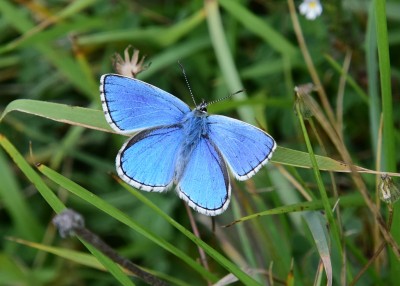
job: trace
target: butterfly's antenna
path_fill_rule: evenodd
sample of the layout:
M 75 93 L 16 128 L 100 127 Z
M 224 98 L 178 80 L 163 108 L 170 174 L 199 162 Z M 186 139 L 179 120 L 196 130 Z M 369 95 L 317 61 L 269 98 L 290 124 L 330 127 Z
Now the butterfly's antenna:
M 188 88 L 193 101 L 195 105 L 196 107 L 197 105 L 195 101 L 194 96 L 193 94 L 187 78 L 183 65 L 182 65 L 179 60 L 178 63 L 180 65 L 182 72 L 184 76 L 184 78 L 186 82 Z
M 219 99 L 209 102 L 208 105 L 210 105 L 221 101 L 229 98 L 237 94 L 246 91 L 243 89 L 241 90 L 240 90 L 234 93 L 230 94 L 229 95 Z

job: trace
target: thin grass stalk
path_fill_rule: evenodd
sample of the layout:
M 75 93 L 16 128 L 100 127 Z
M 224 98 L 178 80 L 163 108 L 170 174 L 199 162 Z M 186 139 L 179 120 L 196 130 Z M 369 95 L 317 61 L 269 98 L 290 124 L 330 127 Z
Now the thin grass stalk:
M 209 31 L 213 48 L 226 85 L 228 86 L 230 93 L 234 93 L 240 90 L 243 90 L 243 85 L 240 79 L 240 77 L 232 57 L 223 27 L 217 0 L 205 0 L 204 3 Z M 255 125 L 256 123 L 254 111 L 251 107 L 245 106 L 238 107 L 238 113 L 241 119 L 251 124 Z M 247 98 L 246 92 L 242 92 L 235 95 L 233 99 L 243 100 Z
M 186 211 L 187 212 L 191 227 L 192 227 L 193 233 L 199 239 L 201 239 L 200 233 L 197 226 L 196 222 L 194 218 L 191 210 L 189 206 L 185 203 L 184 203 Z M 200 258 L 200 261 L 204 268 L 208 271 L 210 271 L 210 269 L 208 263 L 207 257 L 203 249 L 199 246 L 197 246 Z M 210 285 L 212 284 L 211 281 L 207 280 L 207 284 Z
M 343 251 L 338 227 L 334 219 L 333 213 L 330 205 L 328 196 L 318 167 L 318 164 L 315 158 L 313 149 L 308 134 L 301 111 L 300 110 L 299 104 L 295 104 L 297 113 L 303 134 L 307 149 L 310 155 L 310 159 L 313 166 L 314 175 L 317 182 L 318 188 L 319 189 L 321 198 L 324 208 L 328 223 L 339 252 L 341 259 L 343 258 Z
M 347 269 L 346 265 L 347 261 L 346 256 L 346 250 L 347 249 L 343 248 L 342 262 L 341 277 L 341 284 L 344 285 L 346 284 L 346 272 L 348 277 L 351 281 L 352 278 L 350 269 L 346 270 Z M 338 204 L 335 209 L 336 213 L 337 222 L 340 238 L 342 242 L 343 240 L 343 230 L 341 216 L 340 205 Z M 321 147 L 324 155 L 327 155 L 326 149 L 323 142 L 318 133 L 313 120 L 312 121 L 312 117 L 309 121 L 310 124 L 319 144 Z M 331 180 L 333 193 L 333 197 L 338 200 L 339 198 L 336 181 L 333 172 L 329 172 L 329 175 Z M 338 125 L 340 121 L 341 120 L 338 120 Z M 339 116 L 338 119 L 340 118 Z
M 249 231 L 247 230 L 245 225 L 237 225 L 236 228 L 241 246 L 246 260 L 246 267 L 250 267 L 255 268 L 257 265 L 255 255 L 253 251 L 252 250 L 252 245 L 250 239 Z M 242 217 L 240 205 L 238 202 L 240 200 L 235 197 L 236 198 L 232 200 L 232 210 L 234 214 L 234 217 Z M 259 275 L 256 279 L 260 282 L 259 279 Z
M 312 58 L 309 52 L 303 35 L 297 15 L 295 6 L 293 0 L 288 0 L 289 11 L 292 20 L 293 26 L 298 42 L 309 72 L 314 84 L 318 87 L 318 93 L 322 104 L 331 124 L 334 126 L 336 125 L 336 122 L 333 111 L 328 99 L 325 91 L 319 77 L 314 65 Z
M 365 42 L 366 50 L 366 57 L 368 84 L 369 110 L 369 123 L 371 142 L 374 156 L 378 153 L 378 136 L 380 121 L 381 106 L 379 98 L 378 89 L 378 80 L 377 76 L 378 72 L 377 55 L 377 46 L 375 18 L 374 3 L 375 2 L 371 1 L 368 13 L 368 18 L 366 36 Z M 374 158 L 377 160 L 377 157 Z
M 356 187 L 363 197 L 369 209 L 373 214 L 375 218 L 381 232 L 384 237 L 388 242 L 396 256 L 400 259 L 400 249 L 397 243 L 394 239 L 390 232 L 386 229 L 385 223 L 379 211 L 379 210 L 369 196 L 368 190 L 365 184 L 360 175 L 355 168 L 348 150 L 332 125 L 328 121 L 325 116 L 318 104 L 313 98 L 309 97 L 308 104 L 318 122 L 323 128 L 331 140 L 337 150 L 344 161 L 349 167 L 351 171 L 353 181 Z
M 380 122 L 378 132 L 377 144 L 376 149 L 377 147 L 376 162 L 376 170 L 381 170 L 382 146 L 382 139 L 383 121 L 383 117 L 381 114 L 380 118 Z M 373 224 L 373 232 L 374 250 L 377 251 L 382 243 L 382 240 L 380 235 L 379 228 L 377 224 Z M 380 199 L 378 186 L 379 186 L 380 179 L 380 175 L 376 175 L 375 186 L 376 190 L 375 197 L 375 201 L 378 209 L 380 209 L 380 204 L 381 200 Z M 375 261 L 375 269 L 378 273 L 383 262 L 383 258 L 380 255 Z
M 277 165 L 276 167 L 285 179 L 289 181 L 292 185 L 300 194 L 304 199 L 308 201 L 313 201 L 311 200 L 315 199 L 314 195 L 310 192 L 308 188 L 304 188 L 302 184 L 291 174 L 282 166 L 281 165 Z
M 350 65 L 352 53 L 349 49 L 348 51 L 347 49 L 345 59 L 343 63 L 342 71 L 339 83 L 336 108 L 337 108 L 336 112 L 337 126 L 338 133 L 343 139 L 343 103 L 345 91 L 346 84 L 346 80 L 348 73 L 348 72 Z
M 380 74 L 381 90 L 383 113 L 383 142 L 384 158 L 386 171 L 396 171 L 396 159 L 395 146 L 393 112 L 391 82 L 390 62 L 389 53 L 388 35 L 387 31 L 386 16 L 386 0 L 375 0 L 375 11 L 378 46 L 379 68 Z

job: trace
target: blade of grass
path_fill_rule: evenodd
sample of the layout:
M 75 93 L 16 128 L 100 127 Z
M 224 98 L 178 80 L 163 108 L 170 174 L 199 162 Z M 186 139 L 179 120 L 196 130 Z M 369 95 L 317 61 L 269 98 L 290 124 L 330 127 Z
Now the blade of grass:
M 186 262 L 195 270 L 211 281 L 217 281 L 216 277 L 212 274 L 204 269 L 201 265 L 194 261 L 181 251 L 166 241 L 157 237 L 141 227 L 131 219 L 121 212 L 85 189 L 51 169 L 41 164 L 38 168 L 46 176 L 64 188 L 105 212 L 119 221 L 129 226 Z M 122 186 L 132 193 L 137 198 L 148 206 L 164 219 L 197 245 L 203 248 L 205 252 L 209 255 L 223 267 L 232 273 L 247 285 L 259 285 L 258 283 L 223 256 L 207 244 L 194 235 L 188 230 L 167 215 L 160 209 L 143 195 L 124 183 L 122 183 Z
M 71 25 L 70 23 L 62 25 L 55 25 L 54 24 L 60 24 L 61 20 L 67 19 L 69 17 L 75 15 L 93 4 L 97 0 L 83 0 L 81 1 L 73 2 L 68 6 L 56 14 L 54 15 L 49 15 L 49 17 L 37 25 L 28 30 L 18 38 L 10 42 L 5 46 L 0 48 L 0 54 L 4 52 L 10 51 L 22 46 L 25 46 L 35 44 L 37 42 L 42 42 L 43 40 L 49 38 L 43 35 L 52 35 L 49 39 L 54 39 L 57 37 L 64 36 L 67 31 L 75 30 L 76 32 L 83 27 L 92 27 L 92 25 L 96 27 L 100 26 L 102 22 L 97 19 L 84 19 L 84 21 L 77 20 L 79 21 Z M 50 31 L 42 32 L 45 29 L 53 24 L 55 29 L 50 29 Z M 57 33 L 53 33 L 56 31 L 61 29 L 64 30 Z
M 298 42 L 309 72 L 315 86 L 318 87 L 318 92 L 320 100 L 329 120 L 330 124 L 335 127 L 335 120 L 334 113 L 328 99 L 324 88 L 319 77 L 313 62 L 313 60 L 310 54 L 305 40 L 302 31 L 297 15 L 296 9 L 293 0 L 288 0 L 288 4 L 290 15 L 292 20 L 293 26 Z
M 240 4 L 240 2 L 227 0 L 218 0 L 218 3 L 228 12 L 249 31 L 253 33 L 262 39 L 274 49 L 278 52 L 285 56 L 294 57 L 298 52 L 297 48 L 277 31 L 271 26 L 266 22 L 262 20 L 254 15 L 245 7 Z
M 90 85 L 87 85 L 85 80 L 85 75 L 74 60 L 70 55 L 52 47 L 42 42 L 38 42 L 32 46 L 38 50 L 65 76 L 86 96 L 91 99 L 97 90 L 92 90 Z M 30 31 L 35 26 L 32 21 L 28 17 L 28 15 L 7 1 L 0 1 L 0 12 L 10 25 L 16 29 L 22 34 Z
M 30 276 L 31 272 L 25 268 L 26 269 L 22 269 L 20 264 L 21 264 L 20 260 L 15 259 L 15 255 L 10 255 L 4 254 L 0 251 L 0 266 L 1 264 L 0 271 L 1 283 L 4 285 L 27 285 L 32 284 L 32 276 Z
M 87 253 L 77 251 L 58 247 L 50 246 L 39 243 L 34 242 L 12 237 L 7 237 L 8 240 L 16 242 L 36 249 L 41 250 L 74 262 L 82 265 L 100 270 L 106 271 L 107 270 L 94 256 Z
M 166 67 L 177 64 L 178 60 L 182 60 L 207 48 L 211 45 L 211 43 L 208 37 L 200 37 L 193 39 L 189 39 L 186 41 L 180 42 L 175 45 L 171 46 L 163 51 L 154 56 L 151 57 L 151 68 L 147 69 L 145 73 L 141 73 L 137 76 L 142 80 L 144 80 L 151 77 L 160 72 L 160 70 Z
M 313 167 L 314 174 L 316 179 L 321 198 L 324 208 L 326 217 L 334 239 L 337 246 L 341 259 L 343 256 L 343 252 L 339 230 L 334 218 L 331 206 L 330 206 L 328 197 L 319 169 L 318 164 L 314 155 L 313 146 L 312 148 L 311 142 L 308 136 L 307 130 L 305 126 L 301 111 L 300 110 L 299 104 L 296 104 L 296 108 L 304 138 L 310 157 Z
M 56 213 L 60 213 L 62 211 L 66 208 L 64 204 L 61 201 L 44 182 L 40 176 L 36 173 L 28 163 L 22 156 L 15 148 L 7 138 L 0 134 L 0 144 L 5 150 L 28 179 L 34 184 L 36 188 L 42 196 L 50 206 Z M 118 281 L 123 282 L 124 285 L 132 285 L 132 283 L 127 283 L 128 279 L 130 282 L 130 280 L 118 267 L 118 265 L 113 262 L 91 246 L 86 243 L 82 241 L 89 250 L 108 270 Z
M 391 77 L 388 36 L 387 28 L 386 9 L 386 0 L 374 0 L 377 42 L 379 65 L 380 81 L 382 102 L 383 120 L 383 165 L 386 171 L 392 171 L 396 170 L 396 149 L 394 133 L 393 107 L 392 102 Z M 396 256 L 391 251 L 389 258 L 392 266 L 390 270 L 390 279 L 394 285 L 398 282 L 398 274 L 400 271 L 400 266 L 398 254 Z M 397 241 L 400 241 L 400 229 L 396 226 L 392 231 L 393 238 Z M 394 210 L 394 221 L 400 221 L 400 208 L 397 203 Z
M 16 111 L 32 114 L 53 120 L 73 125 L 109 132 L 113 132 L 106 120 L 102 111 L 86 108 L 42 101 L 25 99 L 18 99 L 9 103 L 1 115 L 0 122 L 9 112 Z
M 396 170 L 396 159 L 395 146 L 393 112 L 391 82 L 389 50 L 387 29 L 385 9 L 386 9 L 386 0 L 379 1 L 375 0 L 375 10 L 378 54 L 379 62 L 379 67 L 381 87 L 382 104 L 383 112 L 383 140 L 384 158 L 385 166 L 387 171 L 392 171 Z
M 32 114 L 60 122 L 108 132 L 115 133 L 110 127 L 106 121 L 102 111 L 88 108 L 77 107 L 56 103 L 33 100 L 20 99 L 12 102 L 8 105 L 1 115 L 0 122 L 8 114 L 13 111 L 17 111 Z M 308 153 L 303 152 L 278 146 L 271 161 L 271 162 L 303 168 L 312 168 L 312 163 L 310 160 Z M 327 157 L 315 155 L 315 157 L 321 170 L 337 172 L 351 172 L 350 166 L 342 162 Z M 352 166 L 356 171 L 362 173 L 379 174 L 381 173 L 356 166 Z M 400 173 L 386 173 L 392 176 L 400 176 Z M 73 143 L 64 143 L 71 147 Z M 76 135 L 70 134 L 76 139 Z
M 119 265 L 114 262 L 100 251 L 97 249 L 92 245 L 83 240 L 80 241 L 85 245 L 85 246 L 110 273 L 115 277 L 117 281 L 123 285 L 130 286 L 131 286 L 135 285 L 129 276 L 121 269 Z
M 92 255 L 85 253 L 68 249 L 50 246 L 21 239 L 10 237 L 8 237 L 9 240 L 43 251 L 47 252 L 62 258 L 67 259 L 81 265 L 104 271 L 108 270 Z M 144 268 L 148 272 L 173 283 L 173 285 L 186 286 L 190 286 L 189 282 L 185 282 L 176 278 L 164 275 L 164 274 L 159 272 Z M 119 268 L 126 273 L 130 274 L 128 271 L 121 267 Z
M 197 245 L 202 248 L 205 252 L 223 267 L 238 278 L 242 282 L 246 285 L 259 285 L 253 278 L 249 276 L 237 266 L 227 259 L 222 255 L 207 244 L 201 240 L 189 231 L 176 221 L 163 212 L 162 210 L 149 200 L 140 192 L 118 179 L 122 186 L 131 193 L 138 199 L 152 209 L 159 215 L 181 232 Z
M 233 60 L 222 24 L 222 23 L 217 0 L 209 0 L 204 2 L 207 18 L 208 28 L 211 40 L 222 75 L 230 93 L 233 94 L 239 90 L 243 90 L 243 85 L 236 67 Z M 256 124 L 254 110 L 246 106 L 242 106 L 238 108 L 238 112 L 241 119 L 251 124 Z M 247 98 L 247 95 L 244 91 L 233 96 L 234 100 L 243 100 Z
M 323 264 L 326 273 L 327 279 L 327 285 L 331 286 L 333 278 L 332 269 L 332 265 L 330 252 L 329 245 L 329 235 L 326 230 L 326 225 L 321 214 L 314 212 L 306 212 L 304 215 L 305 222 L 306 221 L 312 235 L 317 249 Z
M 169 242 L 150 232 L 132 219 L 122 212 L 87 190 L 53 170 L 44 165 L 40 165 L 38 168 L 39 171 L 53 181 L 65 189 L 92 205 L 134 230 L 153 242 L 171 253 L 185 262 L 197 272 L 211 281 L 217 281 L 217 277 L 207 271 L 199 264 L 182 251 L 177 248 Z
M 323 204 L 321 200 L 314 200 L 316 201 L 304 202 L 298 203 L 275 208 L 243 217 L 230 223 L 230 224 L 226 225 L 227 227 L 237 223 L 240 223 L 251 219 L 255 219 L 264 216 L 274 215 L 281 214 L 297 212 L 309 211 L 316 210 L 321 210 L 324 208 Z M 353 195 L 340 196 L 340 205 L 343 207 L 349 207 L 366 206 L 362 199 L 362 197 L 358 194 L 351 194 Z M 333 207 L 337 201 L 336 197 L 328 199 L 330 207 Z
M 377 149 L 378 143 L 378 134 L 380 117 L 381 109 L 378 91 L 378 81 L 377 76 L 378 72 L 377 55 L 376 56 L 377 45 L 375 19 L 375 15 L 374 4 L 372 0 L 368 12 L 368 19 L 366 35 L 366 40 L 365 38 L 366 46 L 366 61 L 367 65 L 368 87 L 368 96 L 370 101 L 369 108 L 369 122 L 373 154 L 376 160 Z
M 200 10 L 189 17 L 177 23 L 171 27 L 166 28 L 158 27 L 159 26 L 144 28 L 137 28 L 121 30 L 117 30 L 95 33 L 88 35 L 82 36 L 77 39 L 77 44 L 80 46 L 88 46 L 108 44 L 114 42 L 127 41 L 140 43 L 141 42 L 156 46 L 163 47 L 169 46 L 176 42 L 191 32 L 204 21 L 205 15 L 203 10 Z
M 18 151 L 15 148 L 9 140 L 4 136 L 0 133 L 0 144 L 12 159 L 19 168 L 25 175 L 33 184 L 45 200 L 56 213 L 61 212 L 65 207 L 63 204 L 44 182 L 40 176 L 34 170 Z
M 367 105 L 370 106 L 370 100 L 368 96 L 363 90 L 349 74 L 344 74 L 344 72 L 341 66 L 340 65 L 332 56 L 325 54 L 324 57 L 328 62 L 340 75 L 345 76 L 345 78 L 347 82 Z
M 24 197 L 15 175 L 12 171 L 10 165 L 6 159 L 2 150 L 0 149 L 0 190 L 0 199 L 2 207 L 4 207 L 8 213 L 10 217 L 14 222 L 18 234 L 30 240 L 39 240 L 44 230 L 37 219 L 33 214 L 31 208 Z

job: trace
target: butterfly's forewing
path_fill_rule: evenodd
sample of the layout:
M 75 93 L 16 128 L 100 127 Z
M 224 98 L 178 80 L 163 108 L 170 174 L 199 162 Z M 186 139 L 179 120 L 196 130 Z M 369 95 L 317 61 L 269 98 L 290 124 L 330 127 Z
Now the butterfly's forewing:
M 185 113 L 190 112 L 190 108 L 183 102 L 174 96 L 156 87 L 136 79 L 126 77 L 114 74 L 104 74 L 101 78 L 100 90 L 103 110 L 107 120 L 111 127 L 119 133 L 126 134 L 148 128 L 171 125 L 179 122 Z
M 197 211 L 203 214 L 213 216 L 220 214 L 226 209 L 229 204 L 231 189 L 227 168 L 223 159 L 219 151 L 210 141 L 203 137 L 198 142 L 198 143 L 188 159 L 182 175 L 177 183 L 177 189 L 179 196 L 183 199 L 193 208 Z
M 276 143 L 272 137 L 260 129 L 241 121 L 227 117 L 218 115 L 215 115 L 207 117 L 209 134 L 208 135 L 211 141 L 217 146 L 230 168 L 232 172 L 238 180 L 246 180 L 255 174 L 261 167 L 267 163 L 276 147 Z
M 179 147 L 180 148 L 183 137 L 183 133 L 180 125 L 173 125 L 168 127 L 154 128 L 145 130 L 138 133 L 125 143 L 119 152 L 116 159 L 116 165 L 119 176 L 127 183 L 137 188 L 147 191 L 163 191 L 168 189 L 172 185 Z

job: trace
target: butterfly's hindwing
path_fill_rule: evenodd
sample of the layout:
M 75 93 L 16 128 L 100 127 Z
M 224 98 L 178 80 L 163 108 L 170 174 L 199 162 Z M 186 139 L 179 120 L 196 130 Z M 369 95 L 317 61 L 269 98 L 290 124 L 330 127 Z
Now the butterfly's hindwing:
M 274 139 L 262 130 L 244 122 L 224 116 L 216 115 L 207 117 L 209 134 L 208 135 L 221 152 L 225 160 L 229 166 L 232 172 L 238 180 L 246 180 L 252 176 L 264 165 L 269 161 L 276 146 Z
M 183 102 L 174 96 L 156 87 L 136 79 L 113 74 L 104 74 L 101 78 L 100 90 L 103 110 L 107 120 L 111 127 L 116 131 L 123 134 L 128 134 L 148 128 L 171 125 L 179 122 L 186 113 L 190 112 L 190 108 Z
M 166 190 L 172 185 L 177 158 L 183 135 L 181 125 L 178 124 L 167 127 L 148 129 L 140 132 L 134 136 L 123 145 L 116 158 L 116 165 L 119 176 L 127 183 L 137 188 L 147 191 L 156 191 L 161 192 Z
M 187 202 L 194 209 L 203 214 L 213 216 L 220 214 L 226 209 L 229 204 L 230 199 L 231 187 L 227 168 L 221 154 L 214 144 L 205 137 L 203 137 L 198 142 L 187 162 L 182 175 L 177 183 L 177 189 L 179 196 Z

